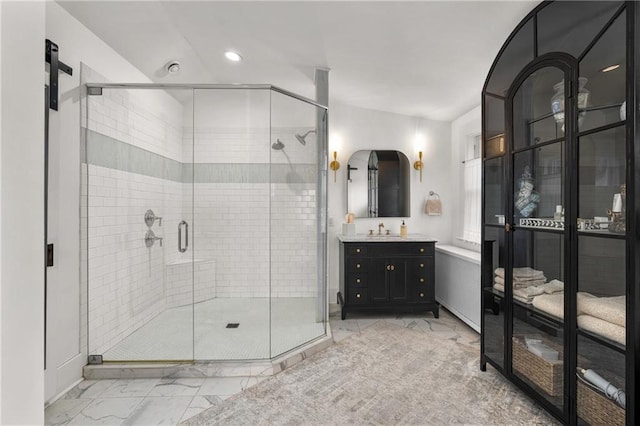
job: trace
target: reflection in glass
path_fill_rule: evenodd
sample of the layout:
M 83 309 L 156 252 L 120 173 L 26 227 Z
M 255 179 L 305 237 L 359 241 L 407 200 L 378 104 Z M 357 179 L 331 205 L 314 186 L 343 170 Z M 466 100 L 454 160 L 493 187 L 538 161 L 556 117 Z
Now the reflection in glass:
M 504 157 L 499 157 L 484 161 L 484 205 L 485 223 L 490 224 L 494 224 L 505 225 L 504 198 L 505 194 L 504 173 Z
M 591 98 L 588 109 L 588 113 L 583 122 L 578 124 L 580 132 L 595 128 L 621 120 L 620 110 L 625 99 L 626 45 L 626 12 L 623 12 L 613 23 L 580 62 L 579 67 L 581 76 L 589 79 L 589 88 L 591 92 Z
M 484 310 L 484 327 L 483 334 L 485 355 L 500 367 L 504 367 L 504 330 L 505 324 L 504 303 L 504 292 L 494 288 L 494 270 L 504 266 L 505 233 L 503 228 L 484 227 L 484 239 L 482 246 L 483 267 L 481 280 L 483 289 L 482 293 Z
M 485 96 L 484 101 L 485 139 L 485 158 L 490 158 L 494 156 L 504 154 L 505 150 L 504 144 L 505 122 L 505 104 L 503 100 L 490 96 Z
M 410 217 L 410 165 L 406 156 L 398 151 L 375 150 L 377 151 L 362 150 L 354 153 L 349 160 L 347 167 L 347 208 L 349 213 L 353 213 L 357 218 L 370 217 Z
M 621 194 L 621 187 L 625 182 L 626 169 L 625 134 L 625 126 L 620 126 L 615 128 L 579 137 L 579 207 L 578 214 L 580 231 L 607 233 L 610 224 L 609 211 L 622 211 L 622 206 L 613 205 L 617 194 Z

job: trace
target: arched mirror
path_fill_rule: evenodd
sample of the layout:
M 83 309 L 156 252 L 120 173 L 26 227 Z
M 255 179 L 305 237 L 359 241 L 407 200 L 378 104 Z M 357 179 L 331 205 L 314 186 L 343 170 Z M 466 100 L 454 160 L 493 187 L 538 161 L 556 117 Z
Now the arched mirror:
M 356 218 L 377 217 L 410 217 L 410 191 L 409 174 L 410 164 L 407 157 L 399 151 L 387 150 L 362 150 L 354 153 L 349 160 L 347 167 L 347 208 L 349 213 L 354 213 Z

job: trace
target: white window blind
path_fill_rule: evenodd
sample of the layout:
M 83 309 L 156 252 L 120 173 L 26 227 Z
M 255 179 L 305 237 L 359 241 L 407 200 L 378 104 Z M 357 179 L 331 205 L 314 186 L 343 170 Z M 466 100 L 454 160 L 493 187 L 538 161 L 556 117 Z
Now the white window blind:
M 469 138 L 464 163 L 464 213 L 463 232 L 462 239 L 469 242 L 480 244 L 481 234 L 481 169 L 480 146 L 480 135 Z

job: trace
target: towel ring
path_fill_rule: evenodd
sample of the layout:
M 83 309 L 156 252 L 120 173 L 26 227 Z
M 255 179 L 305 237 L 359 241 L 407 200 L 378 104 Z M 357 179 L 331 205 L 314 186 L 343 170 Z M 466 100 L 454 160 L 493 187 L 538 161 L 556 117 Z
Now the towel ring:
M 440 198 L 439 194 L 434 192 L 435 191 L 429 191 L 429 198 L 433 197 L 437 197 L 437 199 L 441 199 Z

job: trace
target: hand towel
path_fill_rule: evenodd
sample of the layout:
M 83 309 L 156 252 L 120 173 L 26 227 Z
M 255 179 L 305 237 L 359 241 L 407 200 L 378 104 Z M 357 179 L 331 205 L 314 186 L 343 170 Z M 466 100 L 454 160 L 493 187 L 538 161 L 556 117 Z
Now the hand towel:
M 428 215 L 442 215 L 442 203 L 437 194 L 433 194 L 439 198 L 434 198 L 430 196 L 426 199 L 425 208 L 425 213 Z

